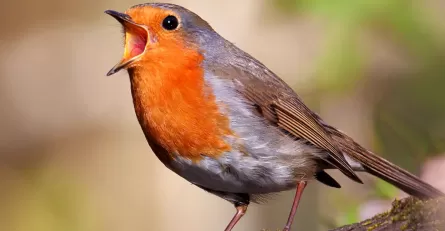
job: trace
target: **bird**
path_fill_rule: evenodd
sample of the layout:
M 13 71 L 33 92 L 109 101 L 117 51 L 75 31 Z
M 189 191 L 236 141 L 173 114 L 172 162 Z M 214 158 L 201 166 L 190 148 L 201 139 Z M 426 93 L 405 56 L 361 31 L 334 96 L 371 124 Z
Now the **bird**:
M 297 189 L 284 230 L 290 230 L 303 192 L 309 181 L 315 180 L 336 189 L 342 186 L 325 170 L 336 169 L 353 181 L 363 183 L 356 172 L 367 172 L 388 182 L 414 197 L 425 199 L 443 196 L 443 192 L 424 182 L 414 175 L 364 148 L 343 132 L 327 123 L 307 106 L 292 88 L 262 63 L 218 34 L 209 23 L 193 12 L 179 5 L 167 3 L 145 3 L 132 6 L 123 13 L 112 10 L 104 11 L 121 24 L 124 35 L 124 57 L 107 73 L 107 77 L 125 69 L 128 73 L 135 114 L 149 146 L 160 161 L 169 169 L 192 184 L 233 204 L 237 210 L 224 230 L 231 231 L 246 212 L 250 203 L 258 203 L 268 195 L 288 190 Z

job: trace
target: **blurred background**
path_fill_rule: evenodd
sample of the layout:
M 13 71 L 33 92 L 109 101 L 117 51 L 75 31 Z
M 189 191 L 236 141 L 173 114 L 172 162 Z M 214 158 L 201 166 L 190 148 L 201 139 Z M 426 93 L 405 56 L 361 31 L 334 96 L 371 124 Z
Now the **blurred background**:
M 140 129 L 134 114 L 127 74 L 123 72 L 108 78 L 104 75 L 121 57 L 123 50 L 120 24 L 102 12 L 107 9 L 122 11 L 139 2 L 134 0 L 61 1 L 57 0 L 0 1 L 0 188 L 0 231 L 61 231 L 222 230 L 235 212 L 232 205 L 195 187 L 166 169 L 151 152 Z M 414 173 L 438 188 L 445 190 L 445 64 L 445 47 L 444 0 L 337 0 L 178 0 L 169 2 L 182 5 L 201 15 L 222 35 L 256 57 L 289 83 L 303 98 L 307 104 L 327 121 L 349 134 L 366 147 Z M 341 182 L 343 189 L 332 189 L 317 183 L 309 184 L 294 224 L 294 230 L 323 230 L 358 221 L 388 209 L 392 200 L 406 196 L 388 184 L 362 174 L 366 184 L 358 186 L 334 171 L 333 173 Z M 293 195 L 293 191 L 280 194 L 266 204 L 252 206 L 235 230 L 280 229 L 286 221 Z

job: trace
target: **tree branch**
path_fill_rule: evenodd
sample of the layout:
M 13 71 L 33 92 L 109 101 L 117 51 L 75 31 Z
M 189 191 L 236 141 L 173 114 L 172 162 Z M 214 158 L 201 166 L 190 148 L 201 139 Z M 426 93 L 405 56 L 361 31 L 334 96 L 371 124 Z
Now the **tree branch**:
M 332 231 L 409 231 L 440 231 L 445 230 L 445 198 L 435 199 L 424 201 L 412 198 L 409 198 L 401 200 L 397 200 L 392 203 L 392 208 L 390 211 L 377 215 L 370 219 L 355 224 L 349 225 L 331 230 Z

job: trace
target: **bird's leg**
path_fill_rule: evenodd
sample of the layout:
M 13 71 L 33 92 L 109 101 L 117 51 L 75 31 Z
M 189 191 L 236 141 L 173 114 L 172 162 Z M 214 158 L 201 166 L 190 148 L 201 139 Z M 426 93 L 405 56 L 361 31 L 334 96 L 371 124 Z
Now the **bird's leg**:
M 285 227 L 284 227 L 283 231 L 288 231 L 290 230 L 299 204 L 300 199 L 305 188 L 307 184 L 307 182 L 306 181 L 302 181 L 297 184 L 297 188 L 293 203 L 292 208 L 289 215 L 288 220 Z
M 237 212 L 236 213 L 233 217 L 232 219 L 225 229 L 225 231 L 231 231 L 236 224 L 246 212 L 248 206 L 250 202 L 250 198 L 249 194 L 239 193 L 233 193 L 218 191 L 213 190 L 197 185 L 195 185 L 206 191 L 213 194 L 218 196 L 234 204 L 235 207 Z
M 248 205 L 243 203 L 235 203 L 235 207 L 237 211 L 236 213 L 226 228 L 225 231 L 231 231 L 236 224 L 242 217 L 246 212 L 247 210 Z

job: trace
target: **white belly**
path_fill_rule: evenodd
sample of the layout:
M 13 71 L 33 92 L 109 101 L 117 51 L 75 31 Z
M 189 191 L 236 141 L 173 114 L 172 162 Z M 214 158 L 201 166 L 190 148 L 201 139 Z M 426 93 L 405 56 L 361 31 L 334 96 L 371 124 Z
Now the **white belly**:
M 200 186 L 217 191 L 238 193 L 259 194 L 270 193 L 283 191 L 291 189 L 295 187 L 297 182 L 301 180 L 307 180 L 313 178 L 315 161 L 309 159 L 307 154 L 297 152 L 299 149 L 294 149 L 294 153 L 287 153 L 279 152 L 287 149 L 277 149 L 263 155 L 255 153 L 246 154 L 234 151 L 226 153 L 220 157 L 215 159 L 211 157 L 204 157 L 201 161 L 193 163 L 191 160 L 179 157 L 172 163 L 174 171 L 187 180 Z

